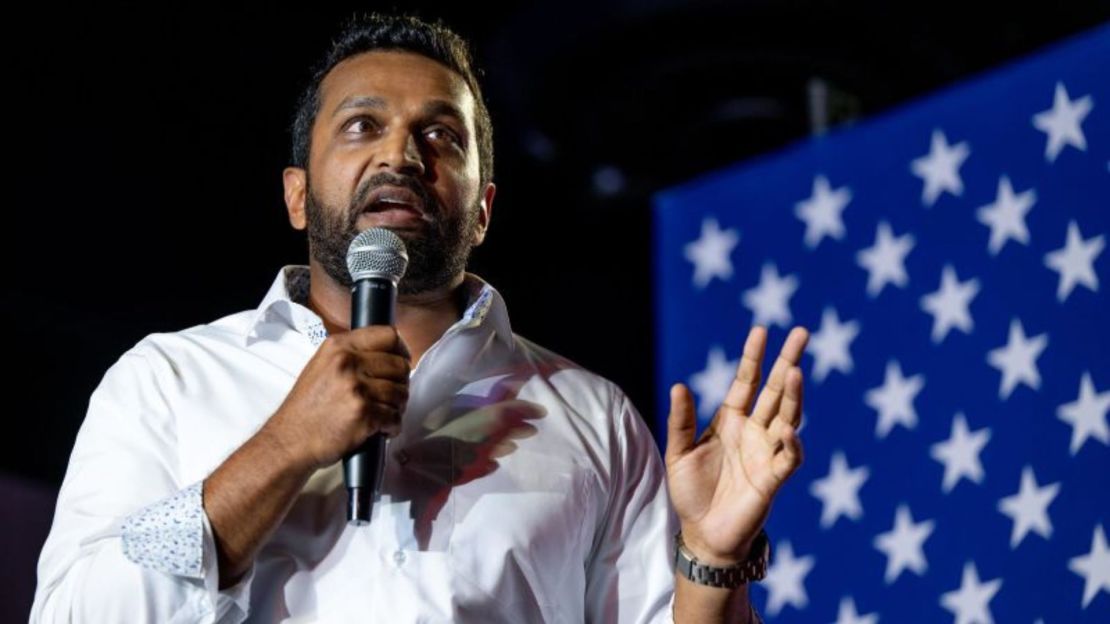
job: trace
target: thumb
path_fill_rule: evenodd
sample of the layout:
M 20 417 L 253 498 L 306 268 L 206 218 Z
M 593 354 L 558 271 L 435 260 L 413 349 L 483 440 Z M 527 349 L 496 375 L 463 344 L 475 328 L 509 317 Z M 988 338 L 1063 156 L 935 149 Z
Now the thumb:
M 668 431 L 665 458 L 668 465 L 682 457 L 693 448 L 696 429 L 696 418 L 693 398 L 689 390 L 682 383 L 675 383 L 670 390 L 670 401 L 671 405 L 668 420 Z

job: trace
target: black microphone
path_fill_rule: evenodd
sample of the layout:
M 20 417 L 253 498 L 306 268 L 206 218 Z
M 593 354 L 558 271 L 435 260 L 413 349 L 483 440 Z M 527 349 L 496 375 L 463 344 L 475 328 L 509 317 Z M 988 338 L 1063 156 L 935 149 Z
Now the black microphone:
M 397 285 L 407 268 L 408 256 L 403 240 L 390 230 L 374 226 L 358 234 L 350 244 L 347 255 L 347 263 L 352 282 L 351 330 L 373 325 L 394 325 Z M 372 435 L 361 445 L 343 459 L 344 477 L 348 492 L 348 523 L 355 525 L 364 525 L 370 522 L 373 502 L 379 494 L 385 459 L 385 436 L 379 432 Z

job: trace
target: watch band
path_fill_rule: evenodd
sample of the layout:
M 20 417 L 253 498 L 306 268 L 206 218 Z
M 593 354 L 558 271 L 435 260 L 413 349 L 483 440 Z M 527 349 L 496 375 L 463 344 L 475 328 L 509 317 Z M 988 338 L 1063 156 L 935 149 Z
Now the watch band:
M 734 588 L 751 581 L 762 580 L 766 574 L 770 556 L 770 544 L 766 532 L 761 530 L 753 542 L 748 560 L 731 566 L 717 567 L 699 563 L 696 557 L 685 547 L 680 530 L 675 536 L 675 568 L 680 575 L 695 583 L 716 587 Z

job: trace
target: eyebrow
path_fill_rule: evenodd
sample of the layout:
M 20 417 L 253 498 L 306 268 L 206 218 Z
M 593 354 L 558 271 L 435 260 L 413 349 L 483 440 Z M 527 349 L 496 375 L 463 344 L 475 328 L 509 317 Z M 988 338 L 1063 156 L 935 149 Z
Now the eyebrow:
M 349 96 L 342 101 L 333 114 L 333 116 L 344 110 L 354 108 L 365 108 L 382 109 L 386 108 L 386 103 L 381 97 L 375 96 Z
M 459 108 L 446 100 L 434 100 L 424 105 L 422 112 L 424 116 L 430 117 L 441 116 L 448 116 L 456 119 L 465 126 L 465 117 Z M 342 111 L 354 108 L 367 108 L 381 110 L 387 108 L 385 100 L 378 96 L 349 96 L 342 101 L 332 115 L 337 115 Z

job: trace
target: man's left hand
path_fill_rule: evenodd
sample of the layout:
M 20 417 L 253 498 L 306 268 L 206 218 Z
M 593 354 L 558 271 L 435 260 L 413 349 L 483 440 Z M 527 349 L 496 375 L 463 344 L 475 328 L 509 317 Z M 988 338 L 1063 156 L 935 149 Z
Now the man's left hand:
M 704 563 L 723 567 L 746 560 L 753 541 L 767 518 L 775 493 L 802 462 L 802 447 L 796 432 L 802 414 L 802 374 L 798 364 L 808 339 L 808 332 L 800 326 L 792 328 L 764 386 L 756 399 L 761 379 L 761 366 L 767 339 L 766 328 L 754 325 L 746 339 L 741 360 L 723 404 L 695 443 L 696 417 L 693 398 L 688 388 L 679 383 L 672 386 L 666 455 L 668 487 L 687 548 Z

